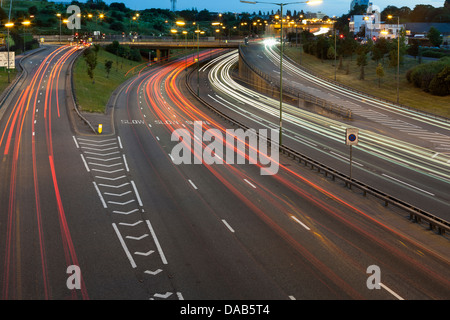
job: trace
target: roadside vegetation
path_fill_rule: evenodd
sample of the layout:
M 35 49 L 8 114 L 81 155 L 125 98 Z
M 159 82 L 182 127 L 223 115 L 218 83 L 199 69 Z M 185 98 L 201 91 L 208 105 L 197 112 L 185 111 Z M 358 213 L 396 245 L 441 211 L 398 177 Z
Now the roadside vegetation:
M 74 89 L 77 102 L 82 112 L 104 112 L 109 99 L 116 88 L 125 81 L 147 66 L 147 62 L 139 62 L 126 59 L 115 55 L 98 46 L 96 50 L 95 46 L 88 49 L 77 59 L 74 65 L 73 75 Z M 95 59 L 95 63 L 93 63 L 92 59 Z

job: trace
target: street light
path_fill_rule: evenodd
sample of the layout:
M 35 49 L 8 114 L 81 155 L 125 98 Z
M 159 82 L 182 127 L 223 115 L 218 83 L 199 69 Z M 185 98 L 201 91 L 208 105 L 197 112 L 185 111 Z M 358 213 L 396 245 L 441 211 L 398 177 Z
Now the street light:
M 397 16 L 397 35 L 398 43 L 397 62 L 397 103 L 399 103 L 399 74 L 400 56 L 400 35 L 399 28 L 400 30 L 399 23 L 399 16 Z M 392 19 L 395 18 L 391 15 L 388 15 L 388 19 Z
M 61 45 L 61 31 L 62 17 L 60 13 L 57 13 L 56 16 L 58 16 L 60 21 L 60 28 L 59 41 Z
M 240 0 L 241 3 L 255 4 L 260 3 L 267 4 L 271 4 L 280 6 L 280 45 L 280 101 L 280 116 L 279 125 L 280 129 L 279 134 L 279 145 L 282 146 L 282 103 L 283 99 L 282 94 L 282 83 L 283 75 L 282 71 L 283 53 L 283 7 L 287 5 L 294 4 L 301 4 L 305 3 L 311 5 L 319 4 L 322 3 L 322 0 L 312 1 L 291 2 L 289 3 L 276 3 L 268 2 L 254 1 L 250 1 Z
M 5 28 L 6 26 L 8 31 L 7 36 L 7 61 L 8 59 L 7 65 L 8 83 L 10 83 L 10 62 L 9 45 L 9 29 L 14 26 L 14 23 L 10 22 L 9 22 L 5 24 Z
M 31 22 L 27 20 L 28 21 L 23 21 L 22 24 L 24 27 L 24 34 L 23 38 L 24 44 L 24 48 L 23 52 L 25 52 L 26 48 L 25 33 L 25 27 L 30 25 L 31 23 Z

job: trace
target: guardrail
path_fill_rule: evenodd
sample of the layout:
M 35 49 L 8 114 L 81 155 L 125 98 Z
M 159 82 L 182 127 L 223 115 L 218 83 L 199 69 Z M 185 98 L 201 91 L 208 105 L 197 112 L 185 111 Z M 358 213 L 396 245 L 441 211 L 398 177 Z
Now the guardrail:
M 280 152 L 314 170 L 315 169 L 320 173 L 324 173 L 326 177 L 330 176 L 334 182 L 337 178 L 346 184 L 345 185 L 351 189 L 356 188 L 362 191 L 364 196 L 371 195 L 384 202 L 384 206 L 392 205 L 408 213 L 411 220 L 418 223 L 426 222 L 429 226 L 430 230 L 436 230 L 440 235 L 444 235 L 446 231 L 450 231 L 450 222 L 433 215 L 402 200 L 396 198 L 361 182 L 337 171 L 287 146 L 281 145 L 279 148 Z M 230 117 L 213 106 L 197 95 L 190 85 L 190 79 L 194 70 L 193 68 L 185 78 L 187 89 L 195 98 L 209 109 L 227 121 L 245 130 L 250 129 L 246 125 Z M 271 144 L 270 137 L 265 139 Z
M 352 117 L 352 111 L 348 108 L 328 101 L 324 99 L 319 98 L 311 94 L 305 92 L 299 89 L 289 86 L 283 85 L 283 94 L 299 100 L 303 100 L 316 105 L 323 109 L 348 118 L 351 119 Z M 276 80 L 269 75 L 263 72 L 258 68 L 250 64 L 246 61 L 245 56 L 242 51 L 239 45 L 239 58 L 245 65 L 249 69 L 270 84 L 270 85 L 279 89 L 279 85 L 274 84 Z

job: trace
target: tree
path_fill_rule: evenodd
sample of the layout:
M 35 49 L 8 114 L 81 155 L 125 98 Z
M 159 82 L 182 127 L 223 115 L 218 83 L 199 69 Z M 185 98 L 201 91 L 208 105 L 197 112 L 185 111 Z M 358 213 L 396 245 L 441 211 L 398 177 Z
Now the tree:
M 87 65 L 87 71 L 88 75 L 91 79 L 93 84 L 95 83 L 94 74 L 94 69 L 96 68 L 97 62 L 97 55 L 95 51 L 94 52 L 91 48 L 87 48 L 83 53 L 84 58 Z
M 113 63 L 114 62 L 110 60 L 106 60 L 108 61 L 105 61 L 105 67 L 107 74 L 107 78 L 109 78 L 109 76 Z
M 429 31 L 427 35 L 428 39 L 429 39 L 433 46 L 437 47 L 441 44 L 443 40 L 441 34 L 439 30 L 432 26 Z
M 429 90 L 431 94 L 441 96 L 445 96 L 450 94 L 450 67 L 446 66 L 443 70 L 432 79 L 429 85 Z
M 360 75 L 359 79 L 362 80 L 364 80 L 365 76 L 364 67 L 368 64 L 367 57 L 367 53 L 365 49 L 360 49 L 358 53 L 357 61 L 357 65 L 360 66 Z
M 381 63 L 378 63 L 378 65 L 376 69 L 376 74 L 378 78 L 378 86 L 380 89 L 381 85 L 381 78 L 384 77 L 385 74 L 384 69 Z

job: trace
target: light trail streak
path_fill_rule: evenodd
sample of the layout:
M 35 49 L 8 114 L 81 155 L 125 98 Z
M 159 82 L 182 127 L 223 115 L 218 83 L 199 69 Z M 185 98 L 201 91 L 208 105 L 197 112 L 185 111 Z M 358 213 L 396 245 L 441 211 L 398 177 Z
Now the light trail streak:
M 11 270 L 20 270 L 21 266 L 13 261 L 10 256 L 20 251 L 17 243 L 15 249 L 12 244 L 13 237 L 20 238 L 19 229 L 15 230 L 13 226 L 14 217 L 19 218 L 16 208 L 17 194 L 17 169 L 20 164 L 19 159 L 22 153 L 26 156 L 29 152 L 21 143 L 23 129 L 27 119 L 31 120 L 30 124 L 31 132 L 31 147 L 32 175 L 34 191 L 34 206 L 36 216 L 37 234 L 39 245 L 39 254 L 41 266 L 42 288 L 44 300 L 52 298 L 50 277 L 48 273 L 48 257 L 49 253 L 45 241 L 47 230 L 44 229 L 39 182 L 39 177 L 44 174 L 40 171 L 46 168 L 45 163 L 37 164 L 42 158 L 37 157 L 37 140 L 47 145 L 48 156 L 47 161 L 55 194 L 56 208 L 60 224 L 61 236 L 67 265 L 79 265 L 63 207 L 63 203 L 59 188 L 53 153 L 52 112 L 52 105 L 56 103 L 56 111 L 57 119 L 61 117 L 59 101 L 59 82 L 65 80 L 65 73 L 61 79 L 62 71 L 68 60 L 79 49 L 63 46 L 48 54 L 35 70 L 25 89 L 21 92 L 16 104 L 12 109 L 0 141 L 1 146 L 7 130 L 10 136 L 15 129 L 14 150 L 11 165 L 10 191 L 6 238 L 6 245 L 4 261 L 4 270 L 2 296 L 6 299 L 21 291 L 20 287 L 10 288 L 11 281 L 15 284 L 13 276 L 17 277 L 17 284 L 21 282 L 19 273 L 11 275 Z M 45 91 L 43 120 L 45 128 L 45 140 L 41 140 L 44 135 L 35 134 L 37 130 L 38 98 L 42 89 L 46 73 L 49 72 L 49 76 Z M 87 292 L 82 278 L 81 294 L 84 299 L 88 299 Z M 9 146 L 11 139 L 6 140 L 4 155 L 8 155 Z M 30 105 L 32 113 L 28 119 L 27 117 Z M 77 293 L 72 291 L 72 298 L 76 298 Z M 56 101 L 52 97 L 56 95 Z
M 388 137 L 366 130 L 360 130 L 360 144 L 355 148 L 369 154 L 425 174 L 431 177 L 442 181 L 449 182 L 450 168 L 444 157 L 432 157 L 435 153 L 434 151 Z M 279 101 L 266 97 L 235 82 L 229 72 L 238 59 L 236 52 L 235 56 L 231 55 L 214 66 L 209 73 L 209 80 L 212 86 L 221 96 L 228 97 L 241 103 L 264 112 L 274 119 L 273 124 L 279 116 Z M 283 115 L 284 119 L 294 125 L 300 130 L 307 130 L 328 140 L 342 144 L 345 130 L 348 126 L 344 123 L 305 111 L 284 103 L 283 105 L 284 111 Z M 249 109 L 230 103 L 225 106 L 243 116 L 248 118 Z M 291 138 L 299 132 L 286 128 L 284 129 Z M 268 125 L 254 119 L 250 119 L 264 126 Z M 322 148 L 314 148 L 319 151 L 324 152 Z M 258 97 L 257 101 L 252 97 Z
M 295 193 L 297 205 L 288 204 L 280 195 L 273 192 L 271 186 L 266 186 L 252 178 L 246 170 L 236 166 L 229 165 L 217 166 L 204 164 L 205 168 L 255 214 L 312 263 L 318 270 L 352 297 L 360 296 L 349 285 L 304 247 L 300 244 L 270 217 L 268 213 L 247 196 L 238 182 L 248 178 L 255 182 L 258 188 L 252 190 L 256 197 L 264 199 L 266 204 L 270 204 L 279 212 L 292 219 L 292 212 L 310 222 L 312 230 L 316 230 L 322 226 L 316 219 L 303 212 L 299 203 L 305 201 L 314 204 L 318 210 L 332 216 L 362 236 L 369 239 L 388 252 L 395 256 L 409 260 L 415 268 L 426 268 L 416 263 L 389 243 L 373 235 L 367 230 L 358 225 L 351 216 L 344 211 L 349 209 L 369 221 L 368 225 L 374 224 L 401 238 L 405 237 L 388 226 L 370 216 L 355 206 L 348 203 L 281 164 L 280 168 L 288 175 L 283 174 L 275 175 L 272 182 L 277 182 Z M 194 131 L 190 126 L 183 126 L 188 121 L 204 121 L 204 130 L 211 128 L 217 128 L 223 132 L 225 128 L 205 113 L 192 104 L 180 91 L 177 85 L 177 80 L 184 66 L 175 62 L 156 72 L 150 73 L 140 78 L 138 84 L 136 105 L 140 106 L 139 96 L 141 91 L 145 89 L 145 102 L 146 108 L 156 119 L 160 119 L 169 135 L 178 128 L 186 128 L 193 137 Z M 325 202 L 303 188 L 300 183 L 308 185 L 326 196 L 336 200 L 342 207 L 333 206 Z M 357 266 L 363 274 L 365 270 L 353 256 L 347 256 L 348 260 Z M 174 165 L 174 169 L 182 178 L 184 175 L 179 167 Z M 367 254 L 364 249 L 353 243 L 352 244 L 358 251 Z M 160 87 L 163 87 L 168 100 L 163 97 Z M 155 138 L 150 126 L 145 126 L 150 134 Z M 142 109 L 138 106 L 138 111 L 145 121 Z M 128 97 L 127 108 L 130 116 L 130 106 Z M 202 142 L 203 150 L 208 147 Z M 177 121 L 172 121 L 175 114 Z M 140 146 L 142 144 L 136 134 Z M 202 199 L 201 192 L 197 196 Z M 215 210 L 210 208 L 212 214 Z M 439 275 L 433 274 L 438 279 Z M 151 162 L 147 156 L 150 166 Z M 226 140 L 221 142 L 226 144 Z

